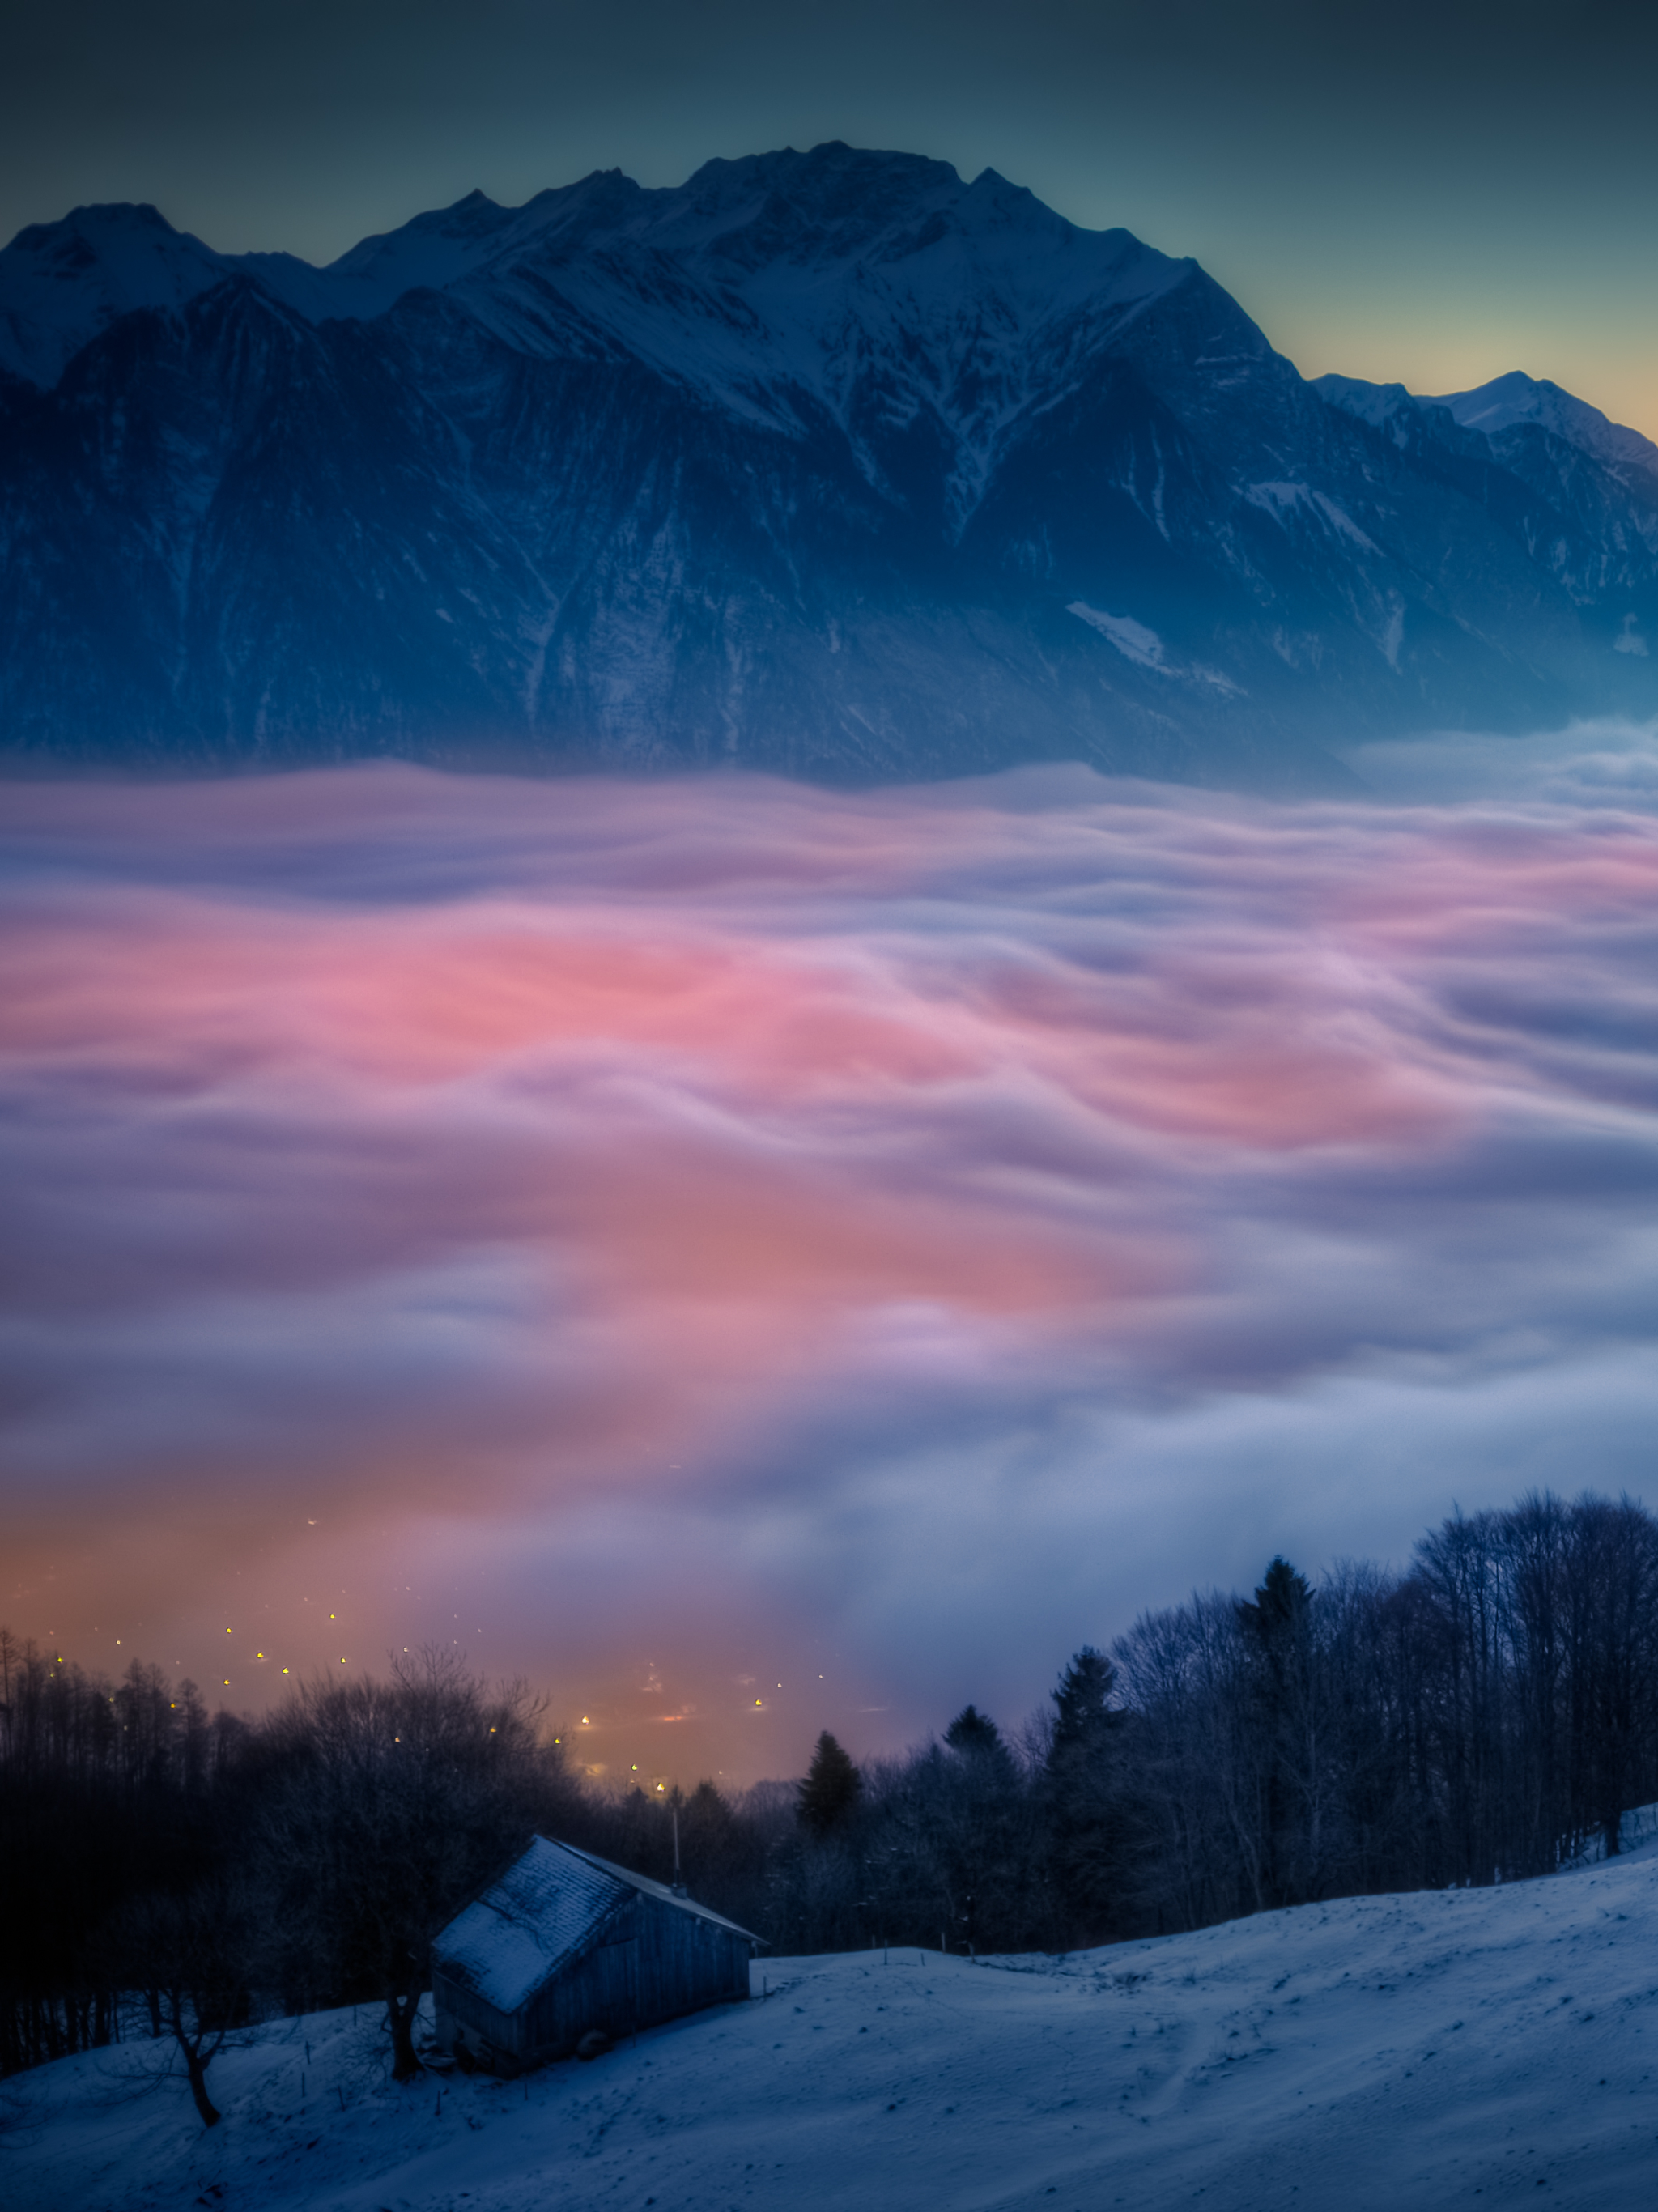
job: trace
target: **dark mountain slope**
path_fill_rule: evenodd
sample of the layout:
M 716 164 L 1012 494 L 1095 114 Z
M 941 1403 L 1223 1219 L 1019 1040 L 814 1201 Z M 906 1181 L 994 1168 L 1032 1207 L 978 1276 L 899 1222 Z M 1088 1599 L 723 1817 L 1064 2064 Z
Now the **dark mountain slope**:
M 285 256 L 219 257 L 148 210 L 93 209 L 22 234 L 0 257 L 0 740 L 10 757 L 228 766 L 374 754 L 641 767 L 726 762 L 833 778 L 950 774 L 1051 756 L 1190 779 L 1284 784 L 1328 778 L 1327 744 L 1431 724 L 1537 725 L 1576 712 L 1658 709 L 1658 453 L 1554 389 L 1509 380 L 1491 405 L 1474 394 L 1433 404 L 1340 379 L 1309 386 L 1205 272 L 1118 233 L 1082 233 L 991 172 L 966 185 L 944 164 L 833 147 L 708 166 L 679 190 L 651 192 L 609 173 L 506 210 L 476 195 L 315 270 Z

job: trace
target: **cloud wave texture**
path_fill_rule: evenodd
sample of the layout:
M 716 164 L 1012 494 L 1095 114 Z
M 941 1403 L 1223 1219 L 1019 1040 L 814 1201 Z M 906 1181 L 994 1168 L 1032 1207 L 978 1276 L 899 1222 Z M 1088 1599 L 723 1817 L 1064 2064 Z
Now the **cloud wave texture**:
M 589 1711 L 594 1763 L 715 1765 L 729 1774 L 791 1770 L 821 1724 L 871 1745 L 905 1738 L 971 1696 L 1016 1716 L 1070 1649 L 1198 1581 L 1251 1577 L 1271 1553 L 1400 1552 L 1424 1521 L 1537 1481 L 1639 1487 L 1658 1404 L 1658 825 L 1626 763 L 1519 801 L 1274 806 L 1108 785 L 1072 771 L 943 789 L 844 797 L 759 781 L 529 784 L 379 769 L 189 787 L 12 787 L 0 905 L 0 1092 L 7 1224 L 0 1315 L 0 1423 L 13 1626 L 115 1664 L 133 1650 L 192 1668 L 231 1704 L 262 1702 L 276 1668 L 375 1664 L 387 1646 L 451 1635 Z

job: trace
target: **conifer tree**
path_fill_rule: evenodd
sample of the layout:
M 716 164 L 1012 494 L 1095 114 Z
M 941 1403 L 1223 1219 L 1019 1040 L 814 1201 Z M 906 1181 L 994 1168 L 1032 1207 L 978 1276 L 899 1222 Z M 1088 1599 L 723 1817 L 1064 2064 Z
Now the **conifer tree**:
M 1252 1601 L 1239 1602 L 1236 1611 L 1246 1652 L 1259 1796 L 1257 1859 L 1262 1901 L 1270 1906 L 1303 1901 L 1321 1852 L 1309 1819 L 1318 1793 L 1316 1695 L 1311 1638 L 1313 1595 L 1307 1580 L 1281 1555 L 1273 1558 Z
M 824 1730 L 819 1736 L 807 1778 L 799 1787 L 797 1816 L 802 1827 L 820 1840 L 844 1823 L 855 1808 L 862 1792 L 862 1778 L 849 1755 L 829 1732 Z
M 970 1951 L 987 1939 L 1013 1948 L 1029 1917 L 1031 1807 L 1016 1761 L 994 1721 L 969 1705 L 949 1724 L 944 1741 L 955 1754 L 954 1772 L 946 1776 L 938 1794 L 950 1830 L 940 1856 L 947 1871 L 953 1902 L 951 1916 Z
M 1304 1630 L 1312 1593 L 1306 1580 L 1282 1555 L 1274 1556 L 1252 1602 L 1241 1602 L 1237 1607 L 1240 1624 L 1255 1650 L 1281 1673 L 1292 1663 L 1296 1646 Z
M 1003 1749 L 1000 1734 L 993 1720 L 979 1713 L 970 1703 L 952 1721 L 945 1730 L 944 1741 L 952 1749 L 963 1754 L 990 1754 Z
M 1115 1674 L 1109 1661 L 1094 1647 L 1084 1646 L 1074 1656 L 1052 1694 L 1055 1714 L 1044 1773 L 1049 1838 L 1048 1861 L 1060 1923 L 1096 1941 L 1108 1931 L 1121 1887 L 1127 1829 L 1114 1752 L 1124 1717 L 1109 1705 Z

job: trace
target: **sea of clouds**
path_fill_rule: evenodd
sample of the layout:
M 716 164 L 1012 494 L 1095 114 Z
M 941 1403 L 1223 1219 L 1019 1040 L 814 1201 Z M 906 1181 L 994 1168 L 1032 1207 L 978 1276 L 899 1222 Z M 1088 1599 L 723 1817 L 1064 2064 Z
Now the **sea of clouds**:
M 1400 1560 L 1427 1523 L 1545 1483 L 1569 1491 L 1649 1485 L 1658 1402 L 1658 732 L 1582 727 L 1558 738 L 1366 749 L 1351 759 L 1370 796 L 1290 805 L 1106 782 L 1078 769 L 850 796 L 744 777 L 655 783 L 450 778 L 395 765 L 215 784 L 9 786 L 0 838 L 0 1504 L 9 1534 L 0 1620 L 105 1667 L 139 1652 L 252 1707 L 282 1678 L 436 1639 L 544 1685 L 610 1771 L 793 1772 L 823 1724 L 865 1750 L 914 1738 L 970 1698 L 1017 1720 L 1071 1650 L 1201 1583 L 1247 1583 L 1279 1548 L 1309 1569 L 1360 1552 Z

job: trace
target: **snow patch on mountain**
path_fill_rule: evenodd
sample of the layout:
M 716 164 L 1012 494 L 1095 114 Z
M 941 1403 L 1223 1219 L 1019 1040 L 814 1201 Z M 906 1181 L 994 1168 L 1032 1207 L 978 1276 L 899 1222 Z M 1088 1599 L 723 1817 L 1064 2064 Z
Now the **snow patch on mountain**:
M 1283 525 L 1297 515 L 1308 516 L 1345 537 L 1364 550 L 1376 551 L 1374 542 L 1333 498 L 1303 483 L 1296 482 L 1266 482 L 1247 486 L 1244 497 Z
M 1126 659 L 1135 665 L 1163 675 L 1201 684 L 1227 696 L 1244 696 L 1240 686 L 1223 672 L 1198 663 L 1185 667 L 1169 659 L 1163 639 L 1147 626 L 1131 617 L 1111 615 L 1079 600 L 1068 604 L 1066 611 L 1108 639 Z
M 1108 638 L 1126 658 L 1141 667 L 1165 670 L 1167 665 L 1163 641 L 1154 631 L 1131 617 L 1113 615 L 1078 601 L 1071 603 L 1066 610 Z

